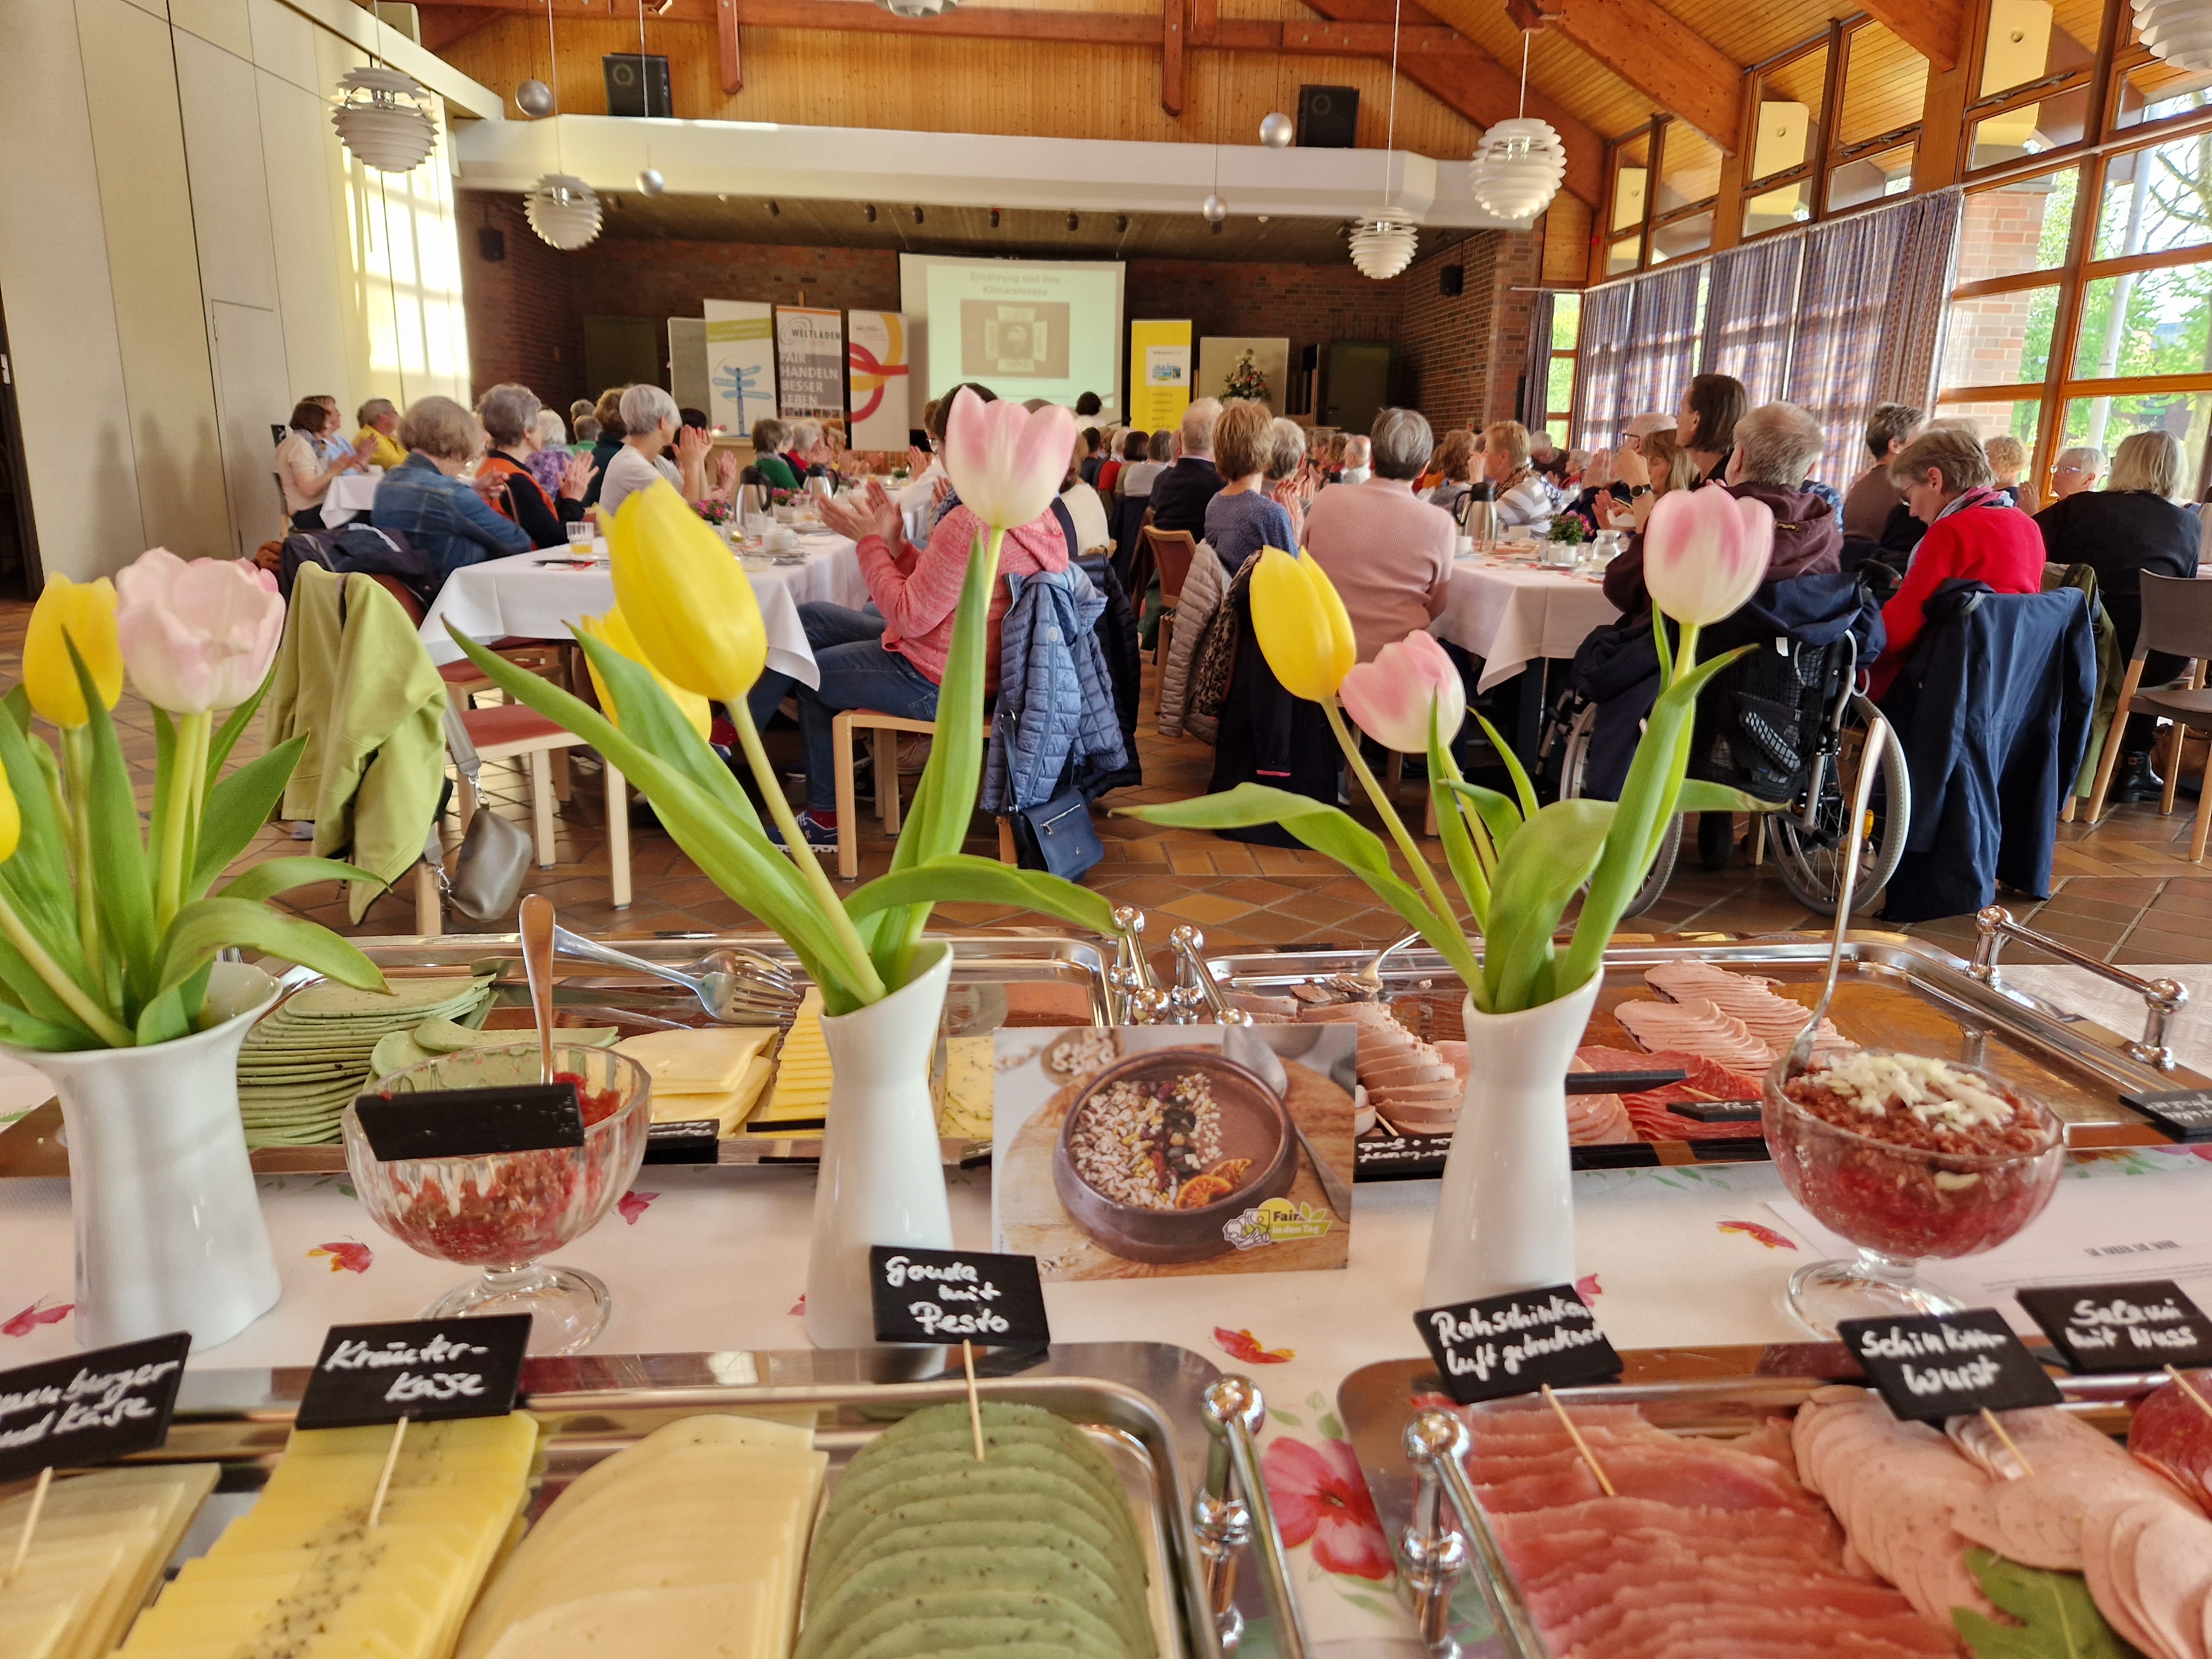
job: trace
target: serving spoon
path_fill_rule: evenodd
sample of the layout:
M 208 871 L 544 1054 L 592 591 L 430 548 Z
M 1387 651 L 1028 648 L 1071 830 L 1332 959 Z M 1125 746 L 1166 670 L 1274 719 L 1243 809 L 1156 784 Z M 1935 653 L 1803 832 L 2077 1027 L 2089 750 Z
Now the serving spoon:
M 1851 914 L 1869 805 L 1881 755 L 1893 734 L 1887 722 L 1877 713 L 1868 728 L 1852 797 L 1851 817 L 1842 841 L 1849 854 L 1842 862 L 1838 882 L 1839 893 L 1825 984 L 1820 998 L 1786 1056 L 1782 1073 L 1784 1080 L 1802 1074 L 1809 1066 L 1817 1033 L 1831 1006 L 1838 985 L 1846 928 Z

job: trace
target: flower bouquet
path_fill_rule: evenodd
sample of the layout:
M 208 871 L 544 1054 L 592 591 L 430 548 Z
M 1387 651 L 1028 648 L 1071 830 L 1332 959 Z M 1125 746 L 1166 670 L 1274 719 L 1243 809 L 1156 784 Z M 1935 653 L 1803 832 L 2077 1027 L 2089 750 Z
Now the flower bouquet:
M 937 711 L 939 728 L 888 873 L 841 899 L 800 830 L 747 708 L 746 694 L 765 665 L 766 634 L 752 588 L 728 550 L 664 483 L 625 499 L 608 531 L 617 609 L 577 630 L 605 714 L 453 632 L 463 650 L 508 694 L 584 738 L 639 786 L 678 844 L 723 891 L 776 931 L 822 991 L 834 1077 L 817 1202 L 807 1302 L 808 1332 L 824 1345 L 866 1346 L 874 1337 L 865 1271 L 871 1243 L 948 1249 L 952 1242 L 927 1075 L 951 959 L 948 946 L 922 942 L 922 929 L 935 902 L 977 901 L 1015 904 L 1109 934 L 1112 907 L 1100 896 L 1044 872 L 1023 871 L 962 853 L 981 781 L 988 611 L 1004 536 L 1046 512 L 1063 476 L 1074 434 L 1066 410 L 983 403 L 963 391 L 951 414 L 943 459 L 961 500 L 989 526 L 970 551 Z M 772 842 L 751 800 L 704 738 L 708 702 L 726 709 L 783 845 Z
M 1459 670 L 1431 636 L 1418 631 L 1358 665 L 1350 619 L 1327 575 L 1310 556 L 1268 548 L 1250 584 L 1254 633 L 1272 672 L 1292 694 L 1320 703 L 1347 760 L 1400 851 L 1411 879 L 1394 869 L 1386 843 L 1334 805 L 1251 783 L 1196 800 L 1121 810 L 1151 822 L 1214 830 L 1274 823 L 1358 876 L 1443 956 L 1466 985 L 1468 1038 L 1475 1056 L 1431 1243 L 1425 1304 L 1571 1281 L 1574 1275 L 1563 1078 L 1600 987 L 1604 950 L 1626 906 L 1646 878 L 1676 811 L 1772 810 L 1739 792 L 1686 778 L 1698 694 L 1749 646 L 1698 664 L 1698 629 L 1739 610 L 1765 579 L 1774 527 L 1767 508 L 1711 486 L 1663 497 L 1653 509 L 1644 546 L 1662 679 L 1619 802 L 1572 799 L 1540 806 L 1532 782 L 1501 735 L 1481 722 L 1511 777 L 1512 797 L 1465 781 L 1450 750 L 1468 711 Z M 1390 750 L 1425 754 L 1446 864 L 1460 892 L 1455 905 L 1366 763 L 1342 715 Z M 1554 941 L 1567 905 L 1588 888 L 1564 954 Z M 1680 625 L 1679 644 L 1670 650 L 1667 619 Z
M 79 1334 L 88 1343 L 114 1342 L 185 1327 L 204 1344 L 224 1340 L 275 1302 L 278 1289 L 239 1117 L 234 1062 L 247 1027 L 277 993 L 267 973 L 216 957 L 233 945 L 270 953 L 359 988 L 385 989 L 380 971 L 349 942 L 267 901 L 310 881 L 370 878 L 351 865 L 311 857 L 273 858 L 214 888 L 274 811 L 307 739 L 298 737 L 224 775 L 223 768 L 260 704 L 284 622 L 274 578 L 242 561 L 184 560 L 155 548 L 108 582 L 50 579 L 27 624 L 21 680 L 0 705 L 0 1043 L 56 1081 L 67 1130 L 78 1252 Z M 143 824 L 112 715 L 126 677 L 152 706 L 158 762 L 149 824 Z M 34 714 L 58 729 L 60 760 L 32 726 Z

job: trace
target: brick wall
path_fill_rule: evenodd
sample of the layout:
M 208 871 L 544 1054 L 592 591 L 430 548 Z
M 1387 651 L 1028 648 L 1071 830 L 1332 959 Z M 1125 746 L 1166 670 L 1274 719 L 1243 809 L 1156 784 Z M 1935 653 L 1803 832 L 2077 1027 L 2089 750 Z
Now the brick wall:
M 1314 265 L 1135 259 L 1125 273 L 1127 318 L 1191 318 L 1196 335 L 1287 336 L 1294 368 L 1302 348 L 1337 340 L 1394 340 L 1400 347 L 1399 400 L 1424 408 L 1439 425 L 1510 416 L 1526 344 L 1530 295 L 1506 291 L 1539 281 L 1543 252 L 1540 236 L 1478 232 L 1425 258 L 1388 283 L 1364 278 L 1348 262 Z M 611 239 L 564 255 L 538 241 L 514 198 L 471 198 L 471 219 L 483 214 L 507 233 L 505 261 L 485 264 L 471 232 L 463 235 L 464 275 L 476 388 L 518 379 L 557 408 L 598 390 L 583 386 L 582 319 L 585 316 L 700 317 L 705 297 L 772 301 L 839 309 L 896 309 L 899 301 L 897 254 L 889 250 Z M 1440 267 L 1455 262 L 1467 267 L 1463 295 L 1446 301 L 1437 295 Z

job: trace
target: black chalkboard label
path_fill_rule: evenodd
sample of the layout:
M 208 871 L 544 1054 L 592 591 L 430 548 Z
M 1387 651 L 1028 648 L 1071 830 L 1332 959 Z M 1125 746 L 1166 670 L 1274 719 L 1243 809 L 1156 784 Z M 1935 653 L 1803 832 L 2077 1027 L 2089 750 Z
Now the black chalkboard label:
M 1838 1334 L 1898 1418 L 1933 1422 L 1954 1415 L 2058 1404 L 2062 1397 L 2060 1389 L 1996 1310 L 1984 1308 L 1937 1316 L 1899 1316 L 1839 1321 Z
M 2081 1372 L 2136 1372 L 2157 1370 L 2169 1364 L 2182 1368 L 2212 1365 L 2212 1321 L 2170 1279 L 2021 1289 L 2016 1297 L 2057 1348 L 2070 1370 Z
M 1034 1256 L 878 1246 L 870 1250 L 871 1279 L 877 1340 L 883 1342 L 956 1344 L 965 1339 L 980 1345 L 1007 1346 L 1048 1345 L 1050 1336 L 1036 1262 Z
M 0 1372 L 0 1483 L 33 1475 L 47 1467 L 75 1468 L 106 1463 L 164 1443 L 191 1344 L 190 1334 L 178 1333 Z
M 660 1122 L 649 1125 L 643 1162 L 648 1164 L 713 1164 L 719 1161 L 720 1121 L 713 1119 Z
M 396 1423 L 402 1416 L 416 1422 L 507 1414 L 514 1408 L 532 1322 L 528 1314 L 331 1328 L 296 1414 L 297 1427 L 315 1429 Z
M 1607 1380 L 1620 1374 L 1623 1364 L 1573 1285 L 1563 1285 L 1419 1310 L 1413 1317 L 1451 1399 L 1462 1404 L 1535 1392 L 1547 1384 L 1557 1387 Z
M 2123 1102 L 2145 1115 L 2173 1139 L 2185 1143 L 2212 1139 L 2212 1090 L 2199 1089 L 2189 1091 L 2124 1092 L 2119 1096 Z
M 581 1147 L 584 1143 L 584 1124 L 574 1085 L 569 1081 L 476 1089 L 422 1091 L 391 1096 L 364 1094 L 356 1099 L 356 1113 L 364 1134 L 378 1161 L 470 1157 L 538 1150 Z

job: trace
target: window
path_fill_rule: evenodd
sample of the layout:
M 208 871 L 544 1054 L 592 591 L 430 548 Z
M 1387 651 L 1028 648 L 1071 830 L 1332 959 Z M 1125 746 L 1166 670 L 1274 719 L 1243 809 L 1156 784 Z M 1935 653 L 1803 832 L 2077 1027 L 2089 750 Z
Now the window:
M 2073 373 L 2077 378 L 2096 380 L 2184 374 L 2212 371 L 2212 351 L 2208 351 L 2208 320 L 2212 320 L 2212 265 L 2195 264 L 2144 270 L 2093 280 L 2086 283 Z
M 1656 265 L 1668 260 L 1700 253 L 1711 246 L 1715 215 L 1709 210 L 1676 219 L 1653 229 L 1650 264 Z
M 1789 225 L 1805 222 L 1811 217 L 1812 186 L 1808 179 L 1762 193 L 1746 201 L 1743 234 L 1746 238 Z
M 1961 223 L 1957 279 L 1961 287 L 1979 281 L 2057 269 L 2067 262 L 2081 171 L 2075 167 L 1976 192 L 1966 198 Z
M 1992 0 L 1978 97 L 1987 98 L 2071 73 L 2087 71 L 2093 65 L 2105 9 L 2099 0 Z
M 1614 241 L 1608 249 L 1606 275 L 1612 276 L 1634 271 L 1638 266 L 1642 245 L 1640 237 L 1632 237 Z
M 1929 67 L 1926 59 L 1881 23 L 1867 23 L 1849 34 L 1844 84 L 1834 140 L 1839 150 L 1847 153 L 1875 139 L 1894 136 L 1919 125 L 1925 100 Z
M 2114 126 L 2120 130 L 2212 110 L 2212 72 L 2180 70 L 2154 59 L 2124 73 L 2116 100 Z
M 2042 383 L 2047 377 L 2060 288 L 2053 284 L 1954 300 L 1947 318 L 1944 358 L 1939 382 L 1946 387 L 1981 387 Z
M 2079 143 L 2085 136 L 2090 91 L 2086 84 L 2023 105 L 1973 123 L 1969 168 L 1974 170 Z
M 2134 432 L 2162 428 L 2173 433 L 2181 441 L 2186 459 L 2193 468 L 2202 455 L 2212 416 L 2212 387 L 2191 392 L 2166 392 L 2103 396 L 2069 400 L 2058 447 L 2095 447 L 2110 454 L 2124 437 Z M 2185 476 L 2185 480 L 2194 494 L 2195 477 Z
M 2212 241 L 2212 132 L 2118 155 L 2107 162 L 2094 257 L 2100 261 L 2197 246 Z
M 1828 51 L 1824 44 L 1759 77 L 1758 116 L 1749 177 L 1754 182 L 1783 178 L 1807 167 L 1820 149 Z
M 1611 228 L 1619 231 L 1640 227 L 1646 217 L 1650 163 L 1650 137 L 1647 132 L 1625 142 L 1617 151 L 1613 206 L 1610 221 Z
M 1580 294 L 1562 292 L 1553 295 L 1552 327 L 1547 391 L 1547 422 L 1557 443 L 1565 447 L 1571 422 L 1582 301 Z
M 1909 142 L 1888 149 L 1838 162 L 1830 173 L 1827 207 L 1832 213 L 1910 191 L 1917 144 Z
M 1653 206 L 1655 216 L 1660 219 L 1712 201 L 1718 193 L 1723 157 L 1720 149 L 1702 134 L 1679 119 L 1667 122 L 1661 134 L 1661 161 L 1658 190 Z
M 1984 441 L 1996 435 L 2008 434 L 2017 439 L 2032 452 L 2036 443 L 2042 405 L 2039 399 L 2024 399 L 2010 402 L 1941 402 L 1936 410 L 1937 419 L 1964 419 Z

